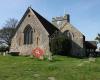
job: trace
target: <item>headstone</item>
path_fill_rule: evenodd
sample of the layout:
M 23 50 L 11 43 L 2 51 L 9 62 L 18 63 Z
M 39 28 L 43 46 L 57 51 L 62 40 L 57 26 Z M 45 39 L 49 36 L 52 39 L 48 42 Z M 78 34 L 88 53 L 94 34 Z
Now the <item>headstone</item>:
M 3 52 L 3 56 L 7 55 L 6 54 L 6 52 Z
M 55 77 L 48 77 L 48 80 L 56 80 Z

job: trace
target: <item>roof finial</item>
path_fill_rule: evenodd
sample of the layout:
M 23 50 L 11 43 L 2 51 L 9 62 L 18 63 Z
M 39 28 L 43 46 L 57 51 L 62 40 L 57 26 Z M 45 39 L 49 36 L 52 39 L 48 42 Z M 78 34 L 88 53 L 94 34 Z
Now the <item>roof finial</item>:
M 29 7 L 30 9 L 31 7 L 31 3 Z

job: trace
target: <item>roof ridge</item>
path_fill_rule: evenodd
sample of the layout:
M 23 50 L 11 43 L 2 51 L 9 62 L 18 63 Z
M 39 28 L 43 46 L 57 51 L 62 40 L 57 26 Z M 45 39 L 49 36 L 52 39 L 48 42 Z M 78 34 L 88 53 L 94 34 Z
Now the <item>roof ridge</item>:
M 55 33 L 53 32 L 56 30 L 58 30 L 55 26 L 42 16 L 37 12 L 30 7 L 29 6 L 20 20 L 16 28 L 16 33 L 18 29 L 25 18 L 25 17 L 29 11 L 32 11 L 41 23 L 47 31 L 49 34 Z

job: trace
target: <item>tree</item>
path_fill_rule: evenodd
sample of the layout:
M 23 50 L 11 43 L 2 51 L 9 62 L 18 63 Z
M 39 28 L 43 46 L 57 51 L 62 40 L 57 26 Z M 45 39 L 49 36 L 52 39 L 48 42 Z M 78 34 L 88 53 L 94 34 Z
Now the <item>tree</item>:
M 13 18 L 12 18 L 8 20 L 7 20 L 5 25 L 4 26 L 0 31 L 0 38 L 5 41 L 5 42 L 10 48 L 12 38 L 15 34 L 16 30 L 16 26 L 18 22 L 18 20 Z
M 100 44 L 100 33 L 98 33 L 97 37 L 95 39 L 96 41 L 97 39 Z

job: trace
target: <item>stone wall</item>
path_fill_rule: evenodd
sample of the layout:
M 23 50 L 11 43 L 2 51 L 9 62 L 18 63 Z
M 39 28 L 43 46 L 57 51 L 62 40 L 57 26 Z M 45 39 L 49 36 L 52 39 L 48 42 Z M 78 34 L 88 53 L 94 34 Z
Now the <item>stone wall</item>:
M 53 18 L 53 22 L 52 22 L 58 29 L 59 27 L 59 29 L 62 33 L 66 32 L 70 32 L 71 38 L 71 42 L 72 40 L 71 44 L 72 42 L 71 55 L 74 56 L 86 56 L 85 51 L 84 43 L 85 39 L 84 41 L 84 35 L 77 29 L 68 22 L 67 17 L 68 19 L 67 15 L 66 15 L 62 17 L 58 17 L 61 19 Z M 58 21 L 59 23 L 59 24 L 57 23 Z M 65 17 L 67 18 L 64 18 Z M 70 19 L 69 18 L 69 20 L 70 20 Z M 59 21 L 60 21 L 61 22 L 59 22 Z
M 48 35 L 49 35 L 47 31 L 46 31 L 44 27 L 33 12 L 30 10 L 25 17 L 23 21 L 19 27 L 15 35 L 12 40 L 11 49 L 10 47 L 10 52 L 20 52 L 20 55 L 30 55 L 31 54 L 33 49 L 37 47 L 41 47 L 43 50 L 49 50 L 49 40 Z M 31 44 L 25 45 L 24 42 L 24 33 L 23 33 L 25 28 L 28 24 L 29 25 L 32 27 L 33 31 L 33 44 Z
M 84 43 L 84 38 L 83 34 L 74 27 L 69 23 L 65 23 L 65 25 L 61 28 L 61 32 L 69 31 L 72 37 L 72 45 L 71 54 L 75 56 L 85 56 L 85 52 Z

